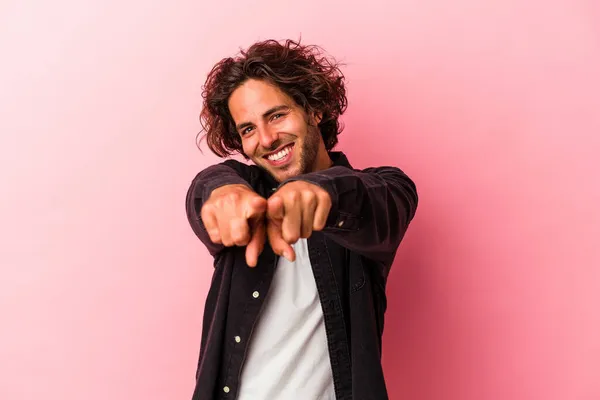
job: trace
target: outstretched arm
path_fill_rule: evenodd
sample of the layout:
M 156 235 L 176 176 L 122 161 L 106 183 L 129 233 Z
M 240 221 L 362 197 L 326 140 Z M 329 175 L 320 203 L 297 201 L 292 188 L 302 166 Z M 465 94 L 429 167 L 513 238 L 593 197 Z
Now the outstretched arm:
M 255 266 L 259 255 L 263 248 L 265 240 L 264 214 L 267 206 L 266 199 L 255 193 L 250 183 L 250 167 L 233 160 L 228 160 L 223 163 L 211 166 L 199 173 L 194 179 L 188 190 L 186 198 L 186 205 L 187 217 L 194 232 L 204 244 L 213 257 L 226 247 L 235 246 L 246 246 L 246 257 L 248 265 Z
M 272 220 L 279 222 L 268 228 L 271 243 L 276 251 L 280 250 L 280 254 L 290 250 L 285 244 L 294 242 L 300 237 L 308 237 L 311 230 L 320 230 L 343 246 L 364 256 L 384 262 L 391 262 L 404 235 L 417 210 L 418 198 L 415 184 L 407 175 L 398 168 L 389 166 L 369 168 L 359 171 L 341 166 L 336 166 L 325 170 L 302 175 L 286 180 L 269 200 L 268 208 L 269 224 Z

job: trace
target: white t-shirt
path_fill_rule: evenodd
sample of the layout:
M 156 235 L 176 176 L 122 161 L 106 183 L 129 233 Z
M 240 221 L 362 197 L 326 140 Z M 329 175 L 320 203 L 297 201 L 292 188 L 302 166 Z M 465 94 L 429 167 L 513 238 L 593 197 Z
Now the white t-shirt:
M 279 258 L 272 284 L 253 332 L 242 371 L 238 400 L 297 400 L 335 400 L 334 387 L 321 303 L 309 257 L 307 241 L 301 238 L 293 247 L 296 254 L 296 261 L 291 263 L 283 257 Z

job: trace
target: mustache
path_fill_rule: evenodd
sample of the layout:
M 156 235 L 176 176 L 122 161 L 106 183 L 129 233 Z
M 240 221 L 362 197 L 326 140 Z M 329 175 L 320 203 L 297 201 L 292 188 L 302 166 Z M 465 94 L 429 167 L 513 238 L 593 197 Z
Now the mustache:
M 289 144 L 293 142 L 291 141 L 290 141 L 286 143 L 285 141 L 279 139 L 274 142 L 267 148 L 263 148 L 263 154 L 269 153 L 279 148 Z

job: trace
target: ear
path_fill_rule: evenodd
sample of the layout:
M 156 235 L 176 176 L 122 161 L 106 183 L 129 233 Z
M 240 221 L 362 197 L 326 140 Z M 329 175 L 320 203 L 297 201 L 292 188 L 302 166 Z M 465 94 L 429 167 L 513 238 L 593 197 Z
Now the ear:
M 312 118 L 315 123 L 315 125 L 318 125 L 321 121 L 323 117 L 323 113 L 320 111 L 314 111 L 312 114 Z

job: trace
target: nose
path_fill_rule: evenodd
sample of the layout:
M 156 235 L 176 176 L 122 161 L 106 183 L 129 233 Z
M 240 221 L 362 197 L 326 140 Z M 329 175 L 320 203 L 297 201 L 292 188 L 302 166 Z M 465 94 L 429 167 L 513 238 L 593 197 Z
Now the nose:
M 271 149 L 273 145 L 278 139 L 278 135 L 277 131 L 273 129 L 268 129 L 270 127 L 266 126 L 259 129 L 259 141 L 261 146 L 265 149 Z

